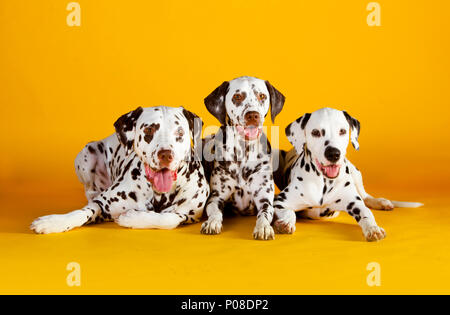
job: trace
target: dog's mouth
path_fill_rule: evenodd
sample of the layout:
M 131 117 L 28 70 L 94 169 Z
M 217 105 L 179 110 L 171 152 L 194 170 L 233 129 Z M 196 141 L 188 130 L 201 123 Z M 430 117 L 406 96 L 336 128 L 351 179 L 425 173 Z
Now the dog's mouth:
M 237 125 L 236 127 L 238 132 L 241 136 L 247 140 L 255 140 L 259 138 L 262 132 L 262 127 L 258 126 L 245 126 Z
M 161 193 L 165 193 L 169 192 L 172 188 L 177 178 L 177 171 L 173 171 L 168 168 L 164 168 L 157 170 L 152 168 L 147 164 L 145 164 L 145 168 L 146 176 L 147 180 L 151 182 L 154 190 Z
M 318 168 L 322 173 L 325 177 L 332 179 L 333 179 L 339 176 L 341 166 L 337 164 L 333 164 L 325 165 L 320 162 L 316 159 L 316 164 Z

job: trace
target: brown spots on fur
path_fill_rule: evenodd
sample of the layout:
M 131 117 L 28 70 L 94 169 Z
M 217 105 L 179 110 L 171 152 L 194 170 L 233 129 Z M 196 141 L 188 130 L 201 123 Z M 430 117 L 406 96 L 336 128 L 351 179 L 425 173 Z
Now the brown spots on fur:
M 145 136 L 144 137 L 145 142 L 150 143 L 152 140 L 155 133 L 159 130 L 160 126 L 160 124 L 151 124 L 150 126 L 145 128 L 144 131 Z

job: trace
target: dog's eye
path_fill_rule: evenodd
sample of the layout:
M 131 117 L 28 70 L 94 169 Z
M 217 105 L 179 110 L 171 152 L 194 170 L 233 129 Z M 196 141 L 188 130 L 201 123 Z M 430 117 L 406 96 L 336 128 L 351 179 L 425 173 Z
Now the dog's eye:
M 314 129 L 311 133 L 313 137 L 320 137 L 321 135 L 320 131 L 316 129 Z
M 341 137 L 342 136 L 346 134 L 347 133 L 346 129 L 341 129 L 340 132 Z
M 184 136 L 184 131 L 180 126 L 177 130 L 176 134 L 181 137 Z
M 258 99 L 261 101 L 265 101 L 267 97 L 265 94 L 261 93 L 258 95 Z
M 234 101 L 238 102 L 243 100 L 243 96 L 240 94 L 234 94 L 233 99 Z
M 156 128 L 153 126 L 149 126 L 151 127 L 147 127 L 142 131 L 147 135 L 152 135 L 156 132 Z

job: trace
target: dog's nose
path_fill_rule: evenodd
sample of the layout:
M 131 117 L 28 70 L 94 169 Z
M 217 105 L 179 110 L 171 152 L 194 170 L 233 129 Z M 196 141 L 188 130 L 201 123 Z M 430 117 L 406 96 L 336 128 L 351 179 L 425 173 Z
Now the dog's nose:
M 340 150 L 334 147 L 328 146 L 325 151 L 325 156 L 327 160 L 333 163 L 334 163 L 338 161 L 340 157 Z
M 244 117 L 247 127 L 248 125 L 259 126 L 260 122 L 260 115 L 258 112 L 254 111 L 249 111 L 251 112 L 247 112 Z
M 160 150 L 157 155 L 161 165 L 164 166 L 168 166 L 173 160 L 173 152 L 170 150 Z

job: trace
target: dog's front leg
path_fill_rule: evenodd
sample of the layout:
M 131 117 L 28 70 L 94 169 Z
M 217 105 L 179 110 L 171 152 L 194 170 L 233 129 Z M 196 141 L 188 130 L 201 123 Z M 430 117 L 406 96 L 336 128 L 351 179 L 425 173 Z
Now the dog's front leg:
M 98 195 L 86 206 L 81 209 L 66 214 L 50 215 L 38 218 L 32 224 L 30 228 L 37 233 L 43 234 L 65 232 L 89 223 L 100 221 L 110 221 L 128 209 L 137 209 L 143 207 L 143 201 L 148 198 L 146 192 L 142 191 L 130 191 L 131 182 L 127 181 L 123 181 L 120 185 L 114 185 Z
M 351 215 L 361 227 L 366 240 L 370 242 L 382 240 L 386 237 L 386 232 L 382 228 L 378 226 L 373 215 L 373 214 L 369 208 L 365 206 L 364 202 L 358 197 L 351 197 L 349 198 L 342 198 L 342 201 L 338 202 L 341 204 L 340 207 L 344 207 L 344 211 Z M 355 196 L 356 189 L 348 195 Z
M 274 226 L 277 233 L 284 234 L 293 234 L 296 229 L 296 216 L 295 211 L 305 209 L 310 205 L 303 199 L 304 191 L 303 180 L 300 176 L 292 180 L 288 187 L 287 187 L 277 195 L 275 197 L 274 201 L 275 217 Z
M 178 212 L 158 213 L 151 211 L 145 210 L 141 211 L 137 210 L 130 210 L 125 213 L 119 216 L 116 221 L 117 224 L 123 227 L 131 228 L 136 229 L 174 229 L 181 223 L 185 220 L 185 216 Z
M 223 215 L 222 212 L 226 201 L 228 201 L 235 190 L 236 182 L 231 176 L 226 174 L 222 169 L 216 167 L 212 173 L 210 182 L 211 193 L 206 206 L 206 211 L 208 218 L 201 226 L 201 234 L 220 234 L 222 230 Z
M 259 172 L 252 175 L 249 180 L 254 188 L 252 191 L 253 201 L 258 212 L 257 215 L 257 219 L 253 234 L 254 239 L 259 240 L 275 240 L 275 234 L 271 225 L 274 213 L 273 203 L 274 193 L 274 184 L 271 170 L 264 172 Z
M 164 209 L 159 214 L 149 209 L 144 211 L 134 210 L 130 210 L 120 216 L 116 221 L 120 226 L 137 229 L 172 229 L 184 223 L 192 223 L 197 222 L 200 220 L 209 191 L 209 187 L 204 186 L 204 189 L 200 189 L 196 186 L 190 185 L 186 185 L 186 189 L 181 190 L 178 195 L 174 200 L 172 205 Z M 192 194 L 194 190 L 197 190 L 196 194 Z

